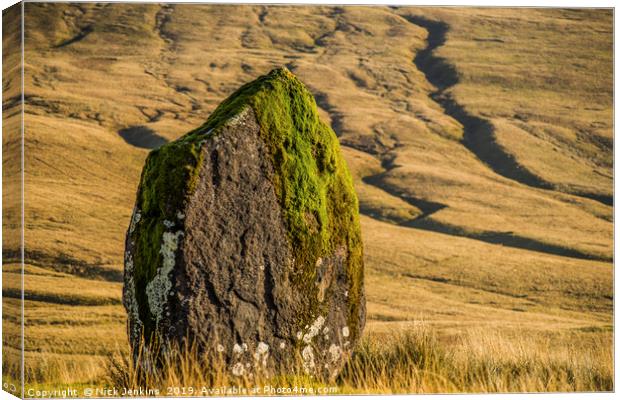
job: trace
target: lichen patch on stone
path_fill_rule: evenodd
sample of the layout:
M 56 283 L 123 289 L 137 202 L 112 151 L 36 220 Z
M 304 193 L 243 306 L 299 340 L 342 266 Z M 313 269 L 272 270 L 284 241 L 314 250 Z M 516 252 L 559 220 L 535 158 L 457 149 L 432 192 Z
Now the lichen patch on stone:
M 133 277 L 133 273 L 134 265 L 132 256 L 130 252 L 126 252 L 125 257 L 125 268 L 128 274 L 128 276 L 124 293 L 124 303 L 129 316 L 132 335 L 136 336 L 140 334 L 142 324 L 140 320 L 138 305 L 136 297 L 135 283 Z
M 313 323 L 309 328 L 309 330 L 303 337 L 303 341 L 307 344 L 311 343 L 314 337 L 318 335 L 325 322 L 325 318 L 323 316 L 319 316 Z
M 264 367 L 266 367 L 267 361 L 267 359 L 269 355 L 269 345 L 263 342 L 259 342 L 257 346 L 256 350 L 254 354 L 254 358 L 256 362 L 261 364 Z
M 266 343 L 262 342 L 259 342 L 257 346 L 256 353 L 256 354 L 260 355 L 264 354 L 269 351 L 269 347 Z
M 242 122 L 250 108 L 246 106 L 241 109 L 236 115 L 232 117 L 227 121 L 226 125 L 231 126 L 242 124 L 244 122 Z
M 302 351 L 303 368 L 306 373 L 310 373 L 315 367 L 314 353 L 312 348 L 309 344 L 308 346 L 304 347 Z
M 159 324 L 162 318 L 167 300 L 172 288 L 172 282 L 169 276 L 173 269 L 175 264 L 176 251 L 178 247 L 179 238 L 184 234 L 181 230 L 175 233 L 169 232 L 164 232 L 162 236 L 162 242 L 160 252 L 163 257 L 162 266 L 158 269 L 157 274 L 149 284 L 147 284 L 146 291 L 150 311 L 155 318 L 156 324 Z
M 139 222 L 141 218 L 141 214 L 140 209 L 136 208 L 135 207 L 130 224 L 129 232 L 130 234 L 134 232 L 136 226 Z
M 244 348 L 240 345 L 236 343 L 235 343 L 233 347 L 233 353 L 237 354 L 241 354 L 245 351 Z
M 245 369 L 242 363 L 237 363 L 233 365 L 232 370 L 232 374 L 235 376 L 243 376 L 245 372 Z
M 335 363 L 339 361 L 342 355 L 342 352 L 340 347 L 334 344 L 331 344 L 328 351 L 329 351 L 330 357 L 332 363 Z

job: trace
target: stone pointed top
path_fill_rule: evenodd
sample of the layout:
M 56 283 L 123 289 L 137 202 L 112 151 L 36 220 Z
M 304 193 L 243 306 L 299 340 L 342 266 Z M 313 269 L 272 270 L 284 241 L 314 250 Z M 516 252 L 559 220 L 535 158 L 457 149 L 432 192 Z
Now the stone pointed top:
M 196 139 L 201 135 L 215 133 L 219 127 L 242 112 L 244 108 L 249 106 L 253 108 L 260 123 L 263 116 L 270 114 L 279 119 L 296 114 L 300 117 L 310 118 L 316 122 L 319 118 L 314 97 L 302 82 L 286 67 L 279 67 L 262 76 L 242 86 L 221 103 L 202 126 L 179 139 L 185 141 Z M 287 115 L 275 115 L 277 114 L 289 114 Z M 327 130 L 332 130 L 326 126 Z

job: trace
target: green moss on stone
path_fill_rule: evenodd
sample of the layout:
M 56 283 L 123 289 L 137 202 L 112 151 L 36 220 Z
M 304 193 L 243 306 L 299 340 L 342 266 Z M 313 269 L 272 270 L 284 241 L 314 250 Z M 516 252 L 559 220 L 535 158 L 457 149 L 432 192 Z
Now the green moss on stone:
M 164 220 L 176 220 L 175 215 L 183 206 L 186 199 L 193 191 L 201 162 L 201 148 L 204 140 L 218 133 L 223 126 L 247 107 L 252 107 L 258 120 L 263 138 L 270 148 L 275 170 L 274 186 L 283 210 L 295 259 L 296 271 L 292 279 L 298 289 L 315 296 L 308 296 L 307 315 L 300 315 L 299 328 L 309 324 L 323 309 L 316 300 L 315 263 L 318 258 L 331 256 L 336 249 L 346 244 L 349 250 L 348 269 L 351 285 L 349 292 L 349 313 L 352 339 L 357 337 L 357 320 L 361 306 L 362 280 L 362 249 L 357 199 L 345 161 L 340 154 L 339 143 L 332 129 L 320 120 L 313 96 L 297 78 L 286 69 L 277 69 L 239 89 L 218 107 L 204 125 L 151 153 L 146 162 L 138 195 L 138 205 L 144 217 L 133 234 L 139 239 L 134 251 L 135 278 L 140 315 L 148 334 L 155 318 L 149 314 L 145 290 L 146 284 L 152 280 L 161 264 L 160 246 Z
M 152 281 L 162 264 L 163 258 L 161 253 L 162 237 L 165 230 L 164 220 L 174 222 L 177 227 L 181 228 L 181 222 L 176 219 L 177 212 L 183 208 L 184 194 L 198 164 L 199 158 L 198 145 L 172 142 L 150 153 L 145 164 L 138 193 L 137 206 L 141 214 L 141 218 L 130 239 L 135 241 L 133 254 L 136 297 L 140 319 L 143 323 L 145 333 L 150 334 L 154 327 L 155 316 L 150 313 L 146 291 L 147 284 Z

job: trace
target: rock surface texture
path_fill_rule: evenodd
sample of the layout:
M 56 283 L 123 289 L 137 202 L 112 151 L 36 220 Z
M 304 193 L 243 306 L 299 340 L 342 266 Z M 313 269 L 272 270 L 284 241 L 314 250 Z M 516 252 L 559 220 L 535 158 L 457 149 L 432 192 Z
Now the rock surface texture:
M 217 354 L 225 360 L 231 373 L 237 375 L 289 373 L 298 365 L 304 373 L 332 378 L 337 375 L 361 335 L 365 320 L 362 249 L 357 199 L 334 132 L 319 119 L 314 98 L 299 80 L 286 69 L 278 69 L 242 87 L 219 106 L 203 126 L 150 153 L 144 166 L 135 208 L 126 238 L 124 304 L 128 313 L 128 334 L 135 355 L 143 336 L 147 345 L 192 342 L 205 354 Z

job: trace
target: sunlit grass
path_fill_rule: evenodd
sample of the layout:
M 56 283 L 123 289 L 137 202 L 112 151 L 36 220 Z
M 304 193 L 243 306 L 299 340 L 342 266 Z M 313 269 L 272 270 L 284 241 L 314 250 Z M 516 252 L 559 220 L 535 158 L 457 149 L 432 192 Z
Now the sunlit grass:
M 215 388 L 245 388 L 248 394 L 264 394 L 264 387 L 283 388 L 298 388 L 298 394 L 308 394 L 331 388 L 331 393 L 458 393 L 580 391 L 612 391 L 613 387 L 611 332 L 594 335 L 577 335 L 571 338 L 551 336 L 507 336 L 494 332 L 472 330 L 456 338 L 442 339 L 426 325 L 416 324 L 411 330 L 382 336 L 364 338 L 337 378 L 330 381 L 304 374 L 301 365 L 290 374 L 273 376 L 258 375 L 235 377 L 221 358 L 198 356 L 195 347 L 190 346 L 170 353 L 158 362 L 142 353 L 135 365 L 126 351 L 118 349 L 91 366 L 99 371 L 95 379 L 74 383 L 73 387 L 92 387 L 157 391 L 163 395 L 171 388 L 187 388 L 183 391 L 174 395 L 208 395 Z M 49 362 L 35 374 L 29 375 L 27 388 L 54 389 L 60 386 L 56 382 L 67 382 L 84 371 L 73 361 Z

